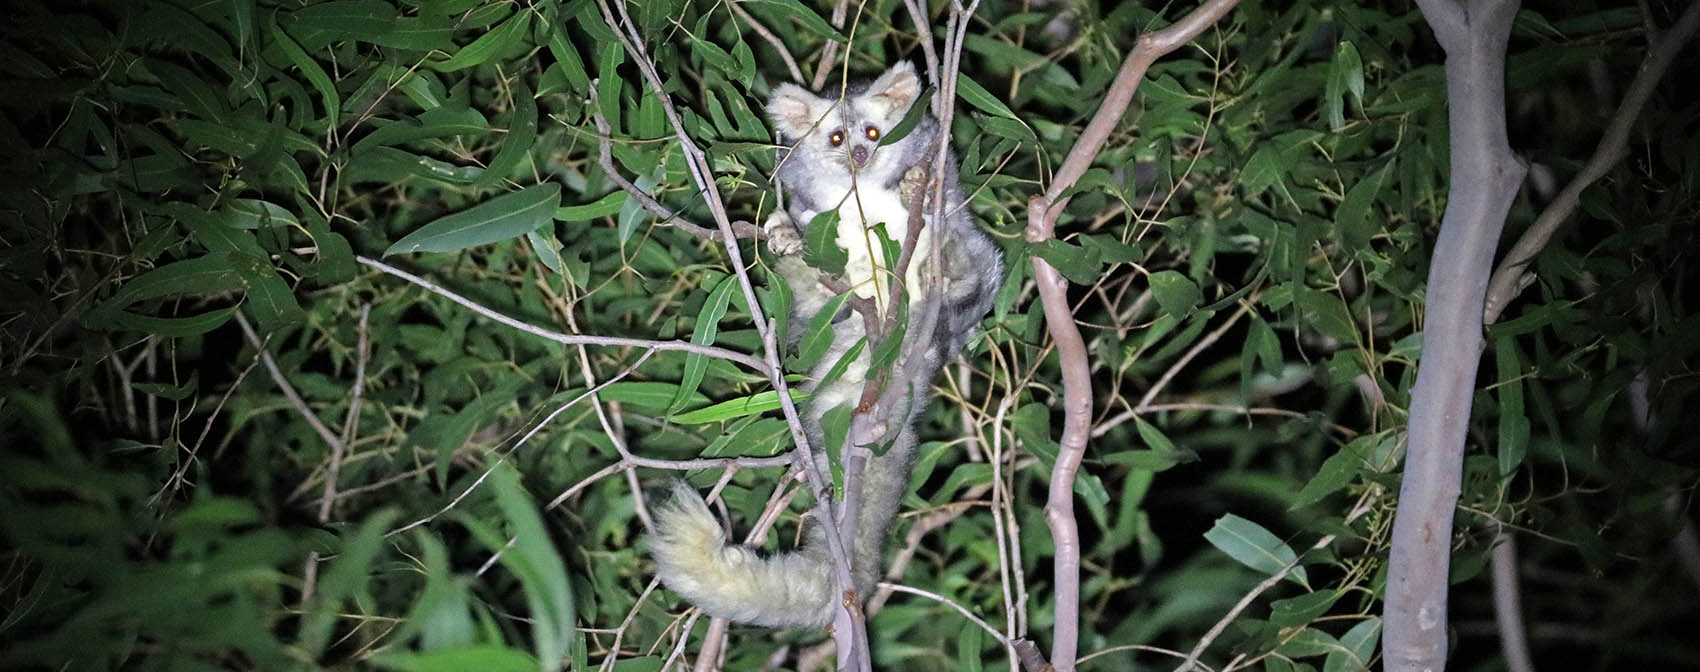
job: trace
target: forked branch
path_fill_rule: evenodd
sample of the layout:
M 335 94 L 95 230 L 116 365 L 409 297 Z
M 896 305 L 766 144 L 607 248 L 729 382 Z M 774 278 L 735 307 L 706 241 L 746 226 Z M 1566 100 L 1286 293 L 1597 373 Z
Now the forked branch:
M 1049 332 L 1057 350 L 1063 376 L 1065 421 L 1058 455 L 1050 480 L 1044 520 L 1051 531 L 1055 550 L 1054 573 L 1056 625 L 1050 663 L 1059 672 L 1072 672 L 1078 658 L 1080 545 L 1078 528 L 1073 509 L 1073 484 L 1090 434 L 1093 399 L 1087 350 L 1067 300 L 1067 283 L 1057 270 L 1036 255 L 1032 259 L 1034 277 Z M 1102 103 L 1063 162 L 1044 194 L 1033 196 L 1028 203 L 1027 241 L 1035 244 L 1053 238 L 1057 220 L 1068 200 L 1062 196 L 1087 170 L 1126 111 L 1147 69 L 1159 58 L 1188 43 L 1237 4 L 1237 0 L 1211 0 L 1168 27 L 1141 36 L 1119 70 Z

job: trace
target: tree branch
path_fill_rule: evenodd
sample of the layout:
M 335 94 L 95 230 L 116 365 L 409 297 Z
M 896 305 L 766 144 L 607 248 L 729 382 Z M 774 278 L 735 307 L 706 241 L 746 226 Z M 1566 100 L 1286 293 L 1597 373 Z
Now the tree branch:
M 298 394 L 265 348 L 265 343 L 252 328 L 241 311 L 235 311 L 234 317 L 245 338 L 256 351 L 269 374 L 290 405 L 326 443 L 332 450 L 334 455 L 340 455 L 344 448 L 341 438 L 327 427 Z
M 1045 516 L 1055 547 L 1054 576 L 1056 625 L 1050 663 L 1060 672 L 1073 672 L 1078 654 L 1080 543 L 1073 507 L 1073 484 L 1090 434 L 1093 399 L 1087 351 L 1067 301 L 1067 284 L 1059 272 L 1038 256 L 1032 258 L 1034 279 L 1045 314 L 1047 329 L 1055 343 L 1063 375 L 1065 419 L 1059 452 L 1050 480 Z M 1124 114 L 1147 69 L 1158 58 L 1189 42 L 1233 7 L 1238 0 L 1211 0 L 1166 28 L 1141 36 L 1121 67 L 1104 100 L 1068 154 L 1045 193 L 1029 199 L 1026 238 L 1032 244 L 1054 238 L 1055 223 L 1067 201 L 1062 195 L 1085 173 Z
M 1643 107 L 1677 55 L 1700 26 L 1700 1 L 1691 4 L 1670 30 L 1657 35 L 1649 31 L 1650 45 L 1637 73 L 1593 154 L 1506 254 L 1494 272 L 1487 293 L 1483 323 L 1493 324 L 1506 307 L 1527 284 L 1523 280 L 1525 270 L 1578 205 L 1580 194 L 1626 156 L 1629 134 Z
M 810 83 L 810 89 L 819 90 L 825 85 L 828 74 L 832 69 L 839 47 L 839 42 L 829 40 L 824 46 L 816 66 L 814 75 Z M 849 4 L 848 0 L 837 0 L 834 5 L 831 21 L 832 26 L 836 29 L 843 29 Z
M 1534 672 L 1521 611 L 1520 589 L 1518 579 L 1518 557 L 1514 533 L 1505 530 L 1492 551 L 1491 568 L 1494 614 L 1501 641 L 1501 649 L 1509 672 Z
M 880 582 L 879 588 L 892 591 L 912 594 L 930 598 L 955 610 L 986 632 L 990 634 L 1001 644 L 1008 644 L 1009 638 L 1003 633 L 997 630 L 959 603 L 936 593 L 896 583 L 886 582 Z
M 1422 351 L 1410 409 L 1406 463 L 1392 535 L 1384 615 L 1383 648 L 1387 670 L 1442 670 L 1445 666 L 1449 555 L 1454 512 L 1459 493 L 1464 444 L 1482 343 L 1483 304 L 1494 252 L 1508 212 L 1526 170 L 1511 152 L 1505 126 L 1504 66 L 1510 28 L 1517 9 L 1515 0 L 1468 0 L 1468 9 L 1446 0 L 1418 0 L 1447 55 L 1445 64 L 1451 152 L 1448 200 L 1428 276 Z

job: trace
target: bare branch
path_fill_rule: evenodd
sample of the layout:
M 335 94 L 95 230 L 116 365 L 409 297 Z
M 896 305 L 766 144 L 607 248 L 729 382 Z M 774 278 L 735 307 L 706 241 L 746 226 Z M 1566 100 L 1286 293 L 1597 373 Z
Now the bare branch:
M 1514 533 L 1507 531 L 1501 534 L 1499 543 L 1492 550 L 1491 567 L 1494 613 L 1501 641 L 1501 648 L 1509 672 L 1534 672 L 1521 611 L 1520 589 L 1518 579 L 1518 557 Z
M 952 608 L 991 635 L 1001 644 L 1006 644 L 1010 641 L 1005 634 L 1000 632 L 957 602 L 935 593 L 897 583 L 881 582 L 878 586 L 883 589 L 918 595 L 932 599 Z
M 1078 654 L 1080 544 L 1073 509 L 1073 485 L 1090 434 L 1093 400 L 1087 351 L 1067 300 L 1067 284 L 1061 274 L 1039 256 L 1032 257 L 1034 279 L 1046 318 L 1046 325 L 1057 350 L 1063 376 L 1065 417 L 1059 452 L 1051 476 L 1045 516 L 1055 547 L 1054 576 L 1056 626 L 1050 663 L 1063 672 L 1074 671 Z M 1211 0 L 1165 29 L 1141 36 L 1121 67 L 1103 102 L 1069 153 L 1044 194 L 1033 196 L 1028 203 L 1027 241 L 1037 243 L 1053 238 L 1056 221 L 1067 201 L 1062 196 L 1085 173 L 1124 114 L 1147 68 L 1157 59 L 1190 41 L 1234 6 L 1238 0 Z
M 1527 169 L 1511 153 L 1505 126 L 1504 66 L 1509 31 L 1518 6 L 1515 1 L 1469 0 L 1468 9 L 1440 0 L 1422 0 L 1421 5 L 1447 55 L 1445 65 L 1451 153 L 1450 185 L 1445 212 L 1428 275 L 1422 350 L 1411 402 L 1405 470 L 1392 533 L 1384 613 L 1383 650 L 1388 670 L 1442 670 L 1446 654 L 1448 572 L 1454 512 L 1459 494 L 1464 444 L 1482 343 L 1483 304 L 1494 251 L 1510 207 Z
M 917 40 L 922 49 L 924 60 L 929 76 L 934 82 L 938 82 L 939 62 L 931 37 L 931 21 L 922 0 L 904 0 L 904 4 L 916 29 Z
M 1086 348 L 1067 303 L 1067 283 L 1059 272 L 1037 255 L 1032 260 L 1034 276 L 1046 318 L 1046 325 L 1056 348 L 1063 375 L 1065 420 L 1058 455 L 1050 479 L 1044 517 L 1052 535 L 1055 552 L 1054 571 L 1056 628 L 1051 657 L 1052 665 L 1064 672 L 1073 671 L 1078 650 L 1080 543 L 1073 508 L 1073 484 L 1090 435 L 1093 394 Z M 1040 203 L 1030 203 L 1029 235 L 1033 235 L 1037 219 L 1043 218 L 1045 210 Z
M 831 72 L 840 44 L 836 41 L 828 41 L 823 48 L 816 66 L 814 76 L 810 83 L 810 88 L 816 90 L 820 89 L 825 85 L 827 76 Z M 848 9 L 849 0 L 837 0 L 834 5 L 831 21 L 832 26 L 836 29 L 843 29 Z
M 388 274 L 400 278 L 429 291 L 444 297 L 496 322 L 545 339 L 566 345 L 598 345 L 692 352 L 706 356 L 733 361 L 772 377 L 774 369 L 768 364 L 746 354 L 718 347 L 700 345 L 682 341 L 662 341 L 617 337 L 564 334 L 534 326 L 499 313 L 424 279 L 378 261 L 362 256 L 356 256 L 358 262 Z
M 1090 166 L 1125 112 L 1146 70 L 1159 58 L 1188 43 L 1237 4 L 1237 0 L 1209 0 L 1205 4 L 1164 29 L 1141 36 L 1123 63 L 1105 95 L 1104 100 L 1066 157 L 1046 191 L 1044 199 L 1047 208 L 1057 205 L 1062 194 L 1074 185 Z M 1054 226 L 1054 214 L 1048 223 Z
M 1306 413 L 1280 408 L 1197 402 L 1175 402 L 1169 403 L 1144 405 L 1140 410 L 1125 411 L 1094 426 L 1091 434 L 1093 438 L 1099 438 L 1116 427 L 1138 416 L 1168 411 L 1202 411 L 1232 413 L 1244 415 L 1258 415 L 1275 416 L 1302 419 L 1309 417 Z M 1325 428 L 1348 438 L 1358 436 L 1357 431 L 1333 422 L 1324 421 L 1319 423 Z
M 1133 644 L 1135 645 L 1121 645 L 1106 648 L 1081 657 L 1079 662 L 1084 663 L 1098 657 L 1122 651 L 1141 651 L 1162 654 L 1168 657 L 1186 659 L 1186 654 L 1173 650 L 1154 646 Z M 1212 672 L 1210 667 L 1201 663 L 1195 663 L 1196 667 Z
M 602 672 L 612 670 L 620 651 L 622 641 L 629 627 L 649 597 L 659 585 L 659 579 L 652 578 L 648 583 L 635 601 L 633 606 L 628 612 L 614 632 L 614 639 L 608 647 L 608 655 L 604 657 L 602 664 L 597 668 Z
M 1580 194 L 1626 156 L 1628 137 L 1635 121 L 1658 83 L 1678 54 L 1700 26 L 1700 1 L 1691 4 L 1671 29 L 1660 34 L 1648 32 L 1652 41 L 1637 73 L 1593 154 L 1506 254 L 1494 271 L 1486 297 L 1483 322 L 1492 325 L 1505 308 L 1527 285 L 1523 280 L 1525 270 L 1578 205 Z

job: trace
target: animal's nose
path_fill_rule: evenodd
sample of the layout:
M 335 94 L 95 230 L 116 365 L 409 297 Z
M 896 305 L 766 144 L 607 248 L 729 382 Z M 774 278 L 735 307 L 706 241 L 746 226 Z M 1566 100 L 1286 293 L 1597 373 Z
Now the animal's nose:
M 867 161 L 869 153 L 866 147 L 862 146 L 855 146 L 851 151 L 851 157 L 857 167 L 862 167 Z

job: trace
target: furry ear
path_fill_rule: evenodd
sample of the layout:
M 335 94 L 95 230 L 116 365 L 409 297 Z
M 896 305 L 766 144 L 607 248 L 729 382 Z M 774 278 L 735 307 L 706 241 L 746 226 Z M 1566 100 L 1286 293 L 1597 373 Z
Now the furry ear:
M 913 64 L 908 61 L 899 61 L 869 85 L 868 91 L 874 101 L 887 107 L 884 114 L 900 114 L 909 109 L 919 95 L 921 87 Z
M 788 83 L 783 83 L 774 88 L 766 109 L 770 118 L 782 136 L 792 138 L 799 138 L 808 133 L 822 115 L 822 108 L 825 101 L 802 87 Z

